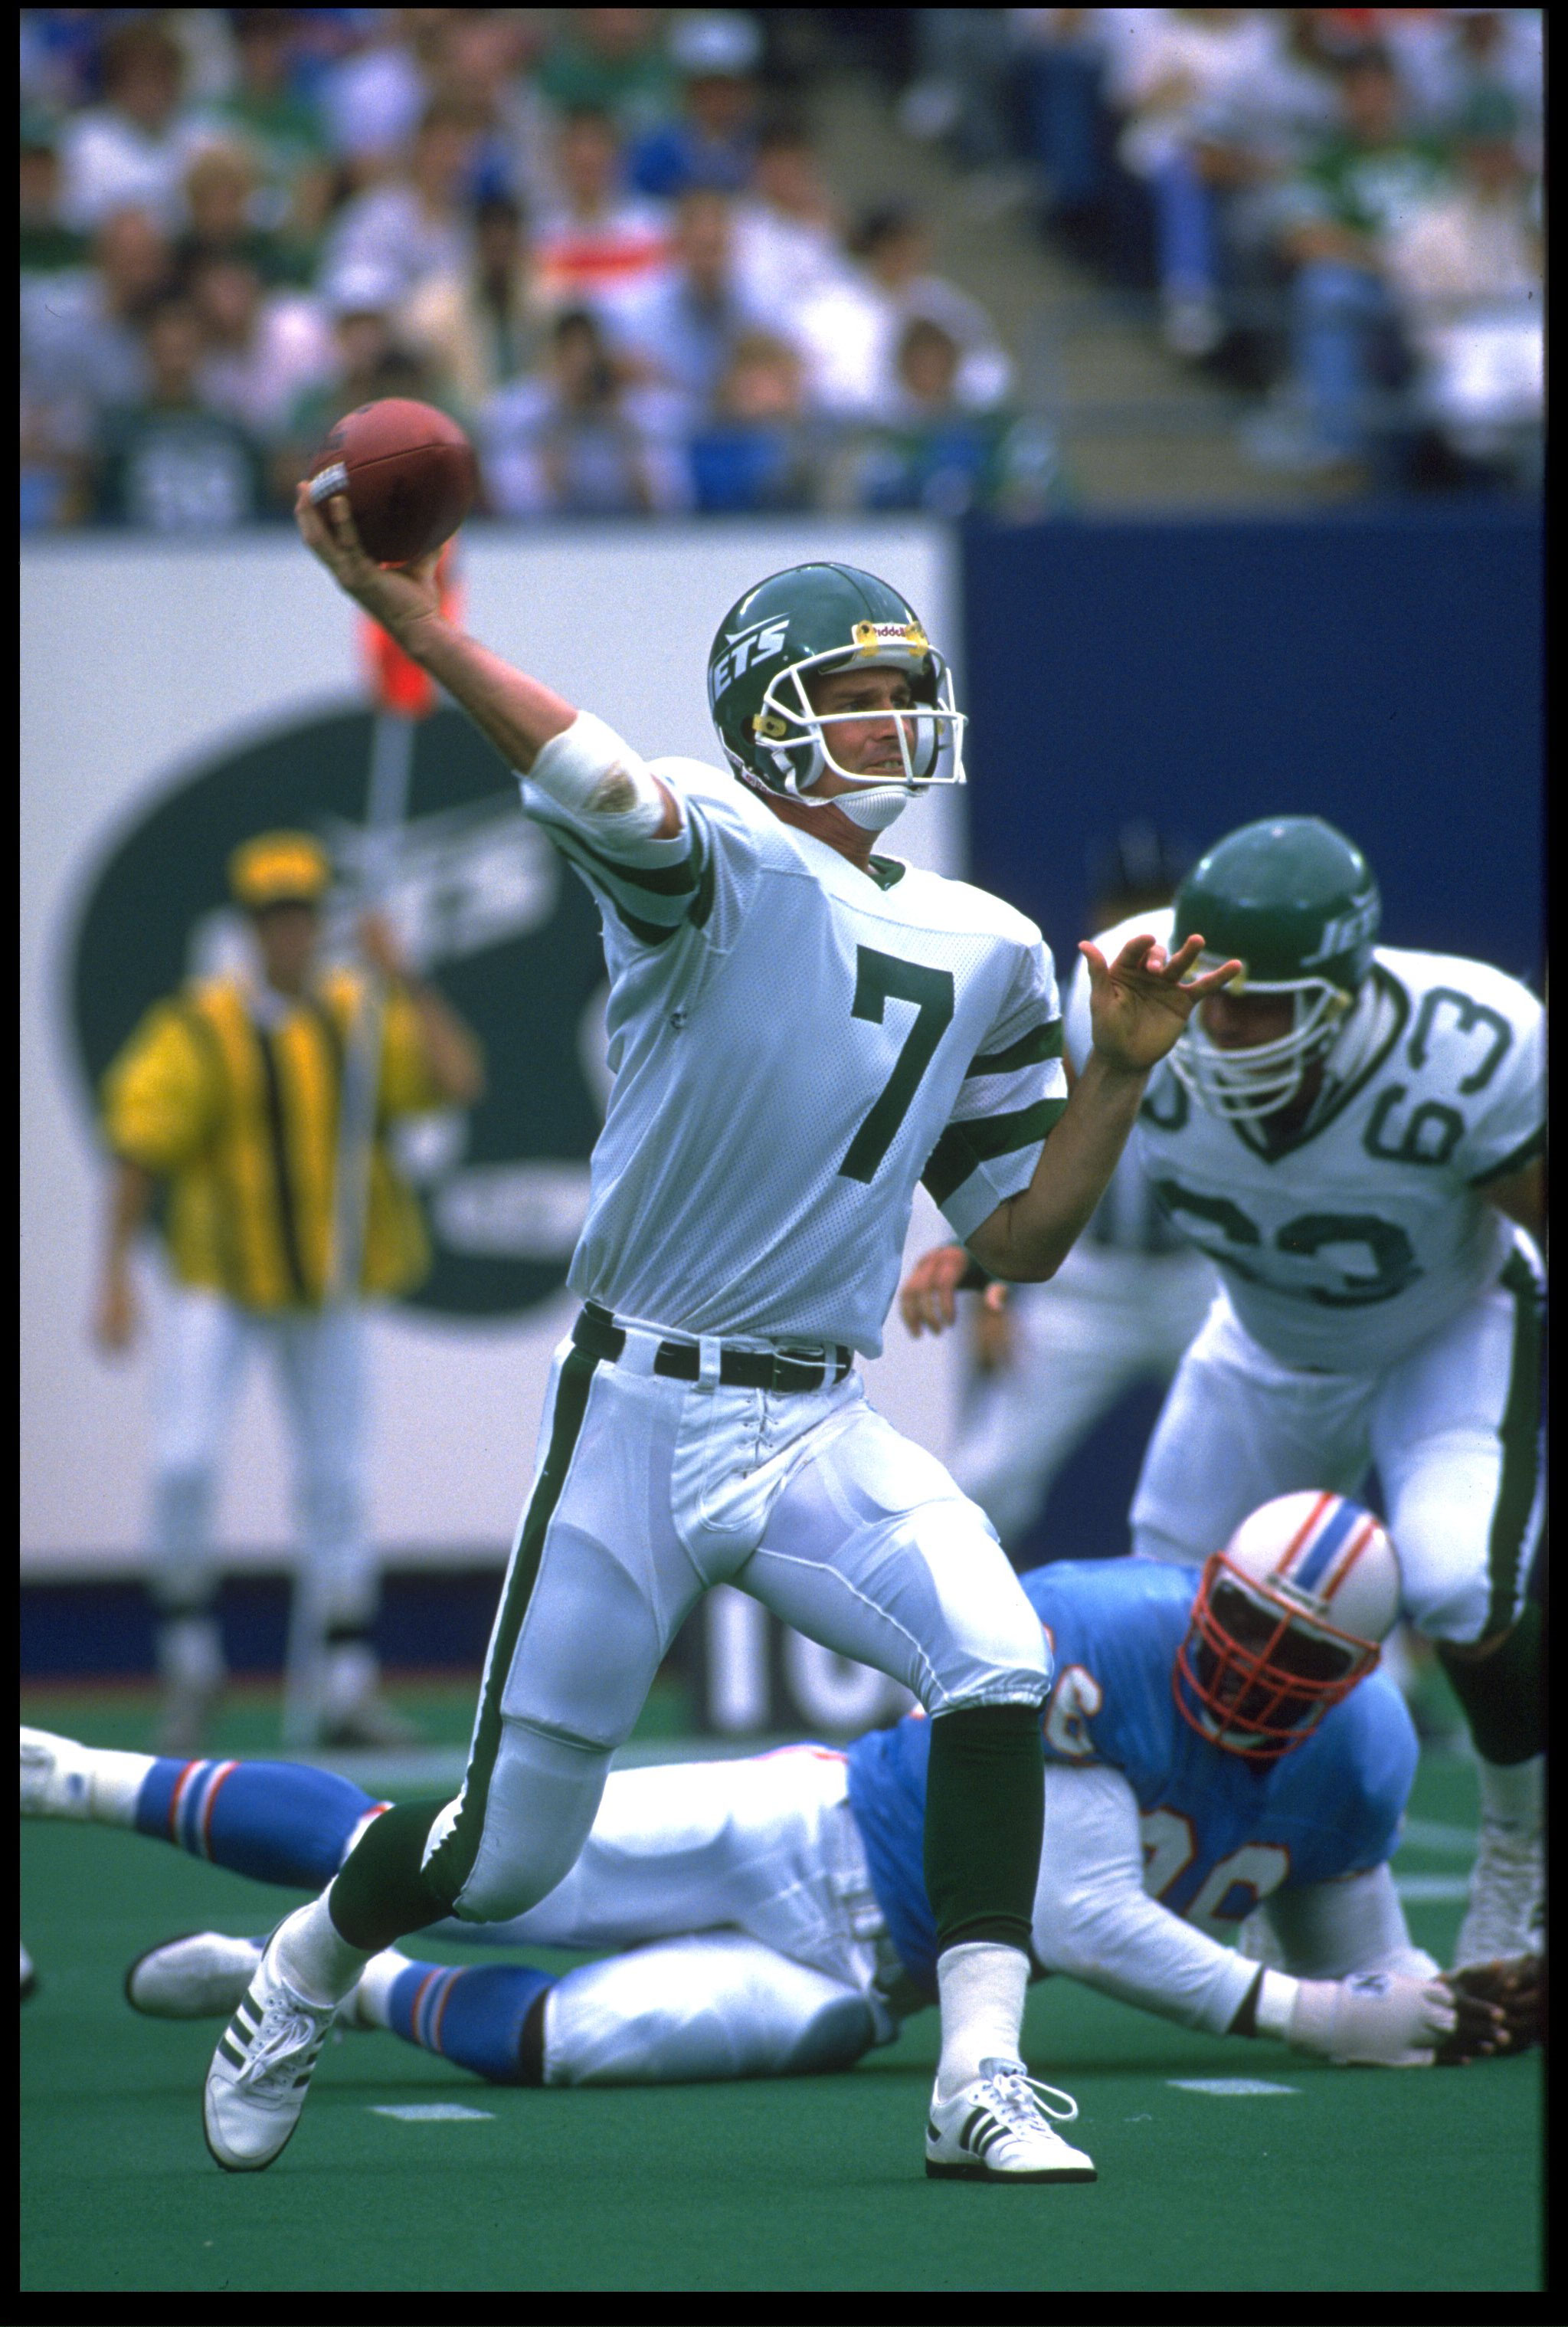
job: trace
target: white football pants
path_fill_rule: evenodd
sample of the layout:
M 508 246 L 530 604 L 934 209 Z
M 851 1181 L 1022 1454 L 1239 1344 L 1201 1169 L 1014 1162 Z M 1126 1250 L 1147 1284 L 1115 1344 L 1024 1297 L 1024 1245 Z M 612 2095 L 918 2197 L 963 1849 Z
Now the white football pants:
M 550 1990 L 545 2011 L 545 2081 L 553 2084 L 678 2081 L 821 2070 L 847 2066 L 871 2045 L 892 2041 L 898 2027 L 876 1983 L 879 1966 L 891 1970 L 882 1921 L 848 1799 L 845 1756 L 807 1744 L 758 1757 L 617 1771 L 609 1777 L 589 1837 L 570 1873 L 540 1904 L 503 1923 L 442 1925 L 440 1935 L 491 1946 L 630 1949 L 571 1971 Z
M 210 1290 L 168 1283 L 155 1313 L 153 1381 L 153 1586 L 161 1607 L 172 1614 L 209 1605 L 218 1582 L 212 1528 L 220 1462 L 246 1372 L 258 1355 L 271 1360 L 293 1442 L 301 1583 L 320 1603 L 320 1621 L 361 1622 L 374 1612 L 378 1572 L 364 1530 L 364 1398 L 363 1318 L 357 1306 L 275 1313 L 250 1311 Z
M 425 1864 L 433 1880 L 464 1920 L 492 1920 L 527 1910 L 561 1882 L 586 1841 L 613 1751 L 630 1734 L 679 1626 L 705 1588 L 732 1582 L 832 1652 L 873 1666 L 909 1687 L 932 1715 L 963 1705 L 1043 1702 L 1050 1678 L 1042 1631 L 988 1522 L 932 1455 L 899 1435 L 867 1403 L 858 1374 L 817 1392 L 779 1394 L 721 1386 L 717 1342 L 702 1341 L 703 1378 L 692 1385 L 652 1373 L 659 1332 L 629 1329 L 625 1355 L 614 1365 L 565 1342 L 551 1372 L 533 1491 L 522 1519 L 492 1634 L 463 1790 L 433 1825 Z
M 1506 1631 L 1521 1609 L 1545 1512 L 1536 1329 L 1531 1313 L 1541 1282 L 1539 1255 L 1521 1229 L 1504 1280 L 1487 1287 L 1451 1322 L 1395 1364 L 1371 1374 L 1313 1374 L 1282 1366 L 1246 1334 L 1223 1291 L 1178 1372 L 1148 1447 L 1132 1509 L 1134 1551 L 1169 1560 L 1200 1564 L 1258 1505 L 1284 1493 L 1315 1488 L 1356 1495 L 1375 1462 L 1382 1482 L 1389 1533 L 1399 1556 L 1405 1612 L 1422 1634 L 1464 1644 Z
M 1015 1348 L 1010 1363 L 974 1381 L 948 1466 L 957 1485 L 987 1512 L 1005 1546 L 1016 1545 L 1039 1516 L 1058 1474 L 1071 1454 L 1126 1390 L 1142 1379 L 1168 1382 L 1206 1316 L 1216 1289 L 1215 1271 L 1202 1255 L 1186 1251 L 1153 1255 L 1120 1251 L 1080 1240 L 1049 1283 L 1013 1287 L 1008 1297 Z

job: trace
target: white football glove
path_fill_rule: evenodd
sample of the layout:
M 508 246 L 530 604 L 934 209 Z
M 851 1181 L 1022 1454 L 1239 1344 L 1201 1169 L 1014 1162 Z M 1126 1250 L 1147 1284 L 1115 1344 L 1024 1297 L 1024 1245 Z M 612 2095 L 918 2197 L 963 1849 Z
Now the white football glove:
M 1457 2018 L 1452 1995 L 1437 1978 L 1415 1978 L 1386 1969 L 1358 1974 L 1339 1981 L 1299 1981 L 1286 2034 L 1291 2044 L 1343 2064 L 1432 2066 L 1438 2043 L 1454 2031 Z

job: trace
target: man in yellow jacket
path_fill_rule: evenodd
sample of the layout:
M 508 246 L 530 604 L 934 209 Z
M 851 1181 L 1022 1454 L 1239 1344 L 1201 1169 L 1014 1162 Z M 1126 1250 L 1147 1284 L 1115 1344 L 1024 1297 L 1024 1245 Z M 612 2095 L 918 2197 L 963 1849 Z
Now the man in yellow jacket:
M 94 1333 L 106 1351 L 127 1348 L 139 1323 L 130 1256 L 161 1181 L 168 1182 L 163 1225 L 172 1285 L 154 1377 L 154 1555 L 165 1752 L 194 1752 L 224 1677 L 210 1525 L 221 1444 L 247 1361 L 262 1348 L 275 1360 L 295 1445 L 301 1590 L 326 1650 L 321 1697 L 326 1736 L 341 1742 L 381 1742 L 389 1730 L 369 1637 L 379 1581 L 363 1525 L 363 1325 L 358 1298 L 330 1298 L 339 1156 L 339 1101 L 355 1023 L 372 998 L 364 975 L 319 966 L 322 900 L 332 877 L 327 855 L 308 834 L 275 831 L 245 843 L 229 861 L 232 893 L 254 930 L 258 973 L 198 981 L 153 1007 L 110 1066 L 103 1083 L 103 1128 L 114 1162 L 107 1244 Z M 385 1147 L 385 1127 L 399 1116 L 477 1100 L 483 1082 L 481 1052 L 468 1030 L 435 992 L 408 977 L 382 923 L 368 918 L 360 944 L 386 991 L 359 1294 L 390 1296 L 416 1285 L 430 1265 L 422 1217 Z

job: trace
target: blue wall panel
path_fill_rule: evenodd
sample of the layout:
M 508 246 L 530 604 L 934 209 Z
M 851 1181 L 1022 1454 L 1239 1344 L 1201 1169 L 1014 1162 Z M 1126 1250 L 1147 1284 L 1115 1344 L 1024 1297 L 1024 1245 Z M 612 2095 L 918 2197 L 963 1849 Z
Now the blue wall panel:
M 1543 903 L 1541 523 L 1533 509 L 1373 511 L 1289 521 L 1075 521 L 1013 529 L 975 525 L 965 534 L 966 672 L 972 875 L 1039 920 L 1059 965 L 1069 967 L 1088 912 L 1089 862 L 1127 820 L 1146 819 L 1194 852 L 1242 822 L 1275 811 L 1323 814 L 1363 846 L 1380 878 L 1387 942 L 1475 955 L 1539 985 Z M 1125 1547 L 1109 1522 L 1125 1509 L 1153 1405 L 1141 1391 L 1104 1424 L 1060 1477 L 1024 1564 L 1042 1556 L 1098 1556 Z
M 1535 978 L 1541 944 L 1541 532 L 1534 510 L 1478 509 L 1471 514 L 1404 512 L 1285 521 L 1070 523 L 968 531 L 965 544 L 966 697 L 971 715 L 970 800 L 973 874 L 1038 918 L 1059 958 L 1070 958 L 1087 906 L 1086 854 L 1130 818 L 1146 818 L 1198 849 L 1237 825 L 1274 811 L 1319 813 L 1342 827 L 1368 853 L 1383 885 L 1386 941 L 1472 954 Z

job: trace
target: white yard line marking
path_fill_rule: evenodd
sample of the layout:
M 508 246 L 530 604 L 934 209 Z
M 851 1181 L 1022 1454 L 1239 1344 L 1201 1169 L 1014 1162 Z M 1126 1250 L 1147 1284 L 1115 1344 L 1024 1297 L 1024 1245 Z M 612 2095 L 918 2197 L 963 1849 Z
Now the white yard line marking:
M 1218 2097 L 1250 2097 L 1299 2094 L 1299 2089 L 1265 2080 L 1246 2078 L 1200 2078 L 1166 2080 L 1171 2089 Z
M 1476 1829 L 1413 1816 L 1405 1819 L 1400 1838 L 1400 1847 L 1410 1846 L 1434 1852 L 1467 1856 L 1474 1855 L 1479 1837 Z
M 494 2113 L 476 2110 L 453 2102 L 424 2105 L 371 2105 L 369 2112 L 407 2123 L 445 2123 L 463 2121 L 494 2121 Z
M 1470 1892 L 1468 1877 L 1458 1875 L 1395 1874 L 1394 1885 L 1401 1901 L 1422 1903 L 1465 1900 Z

